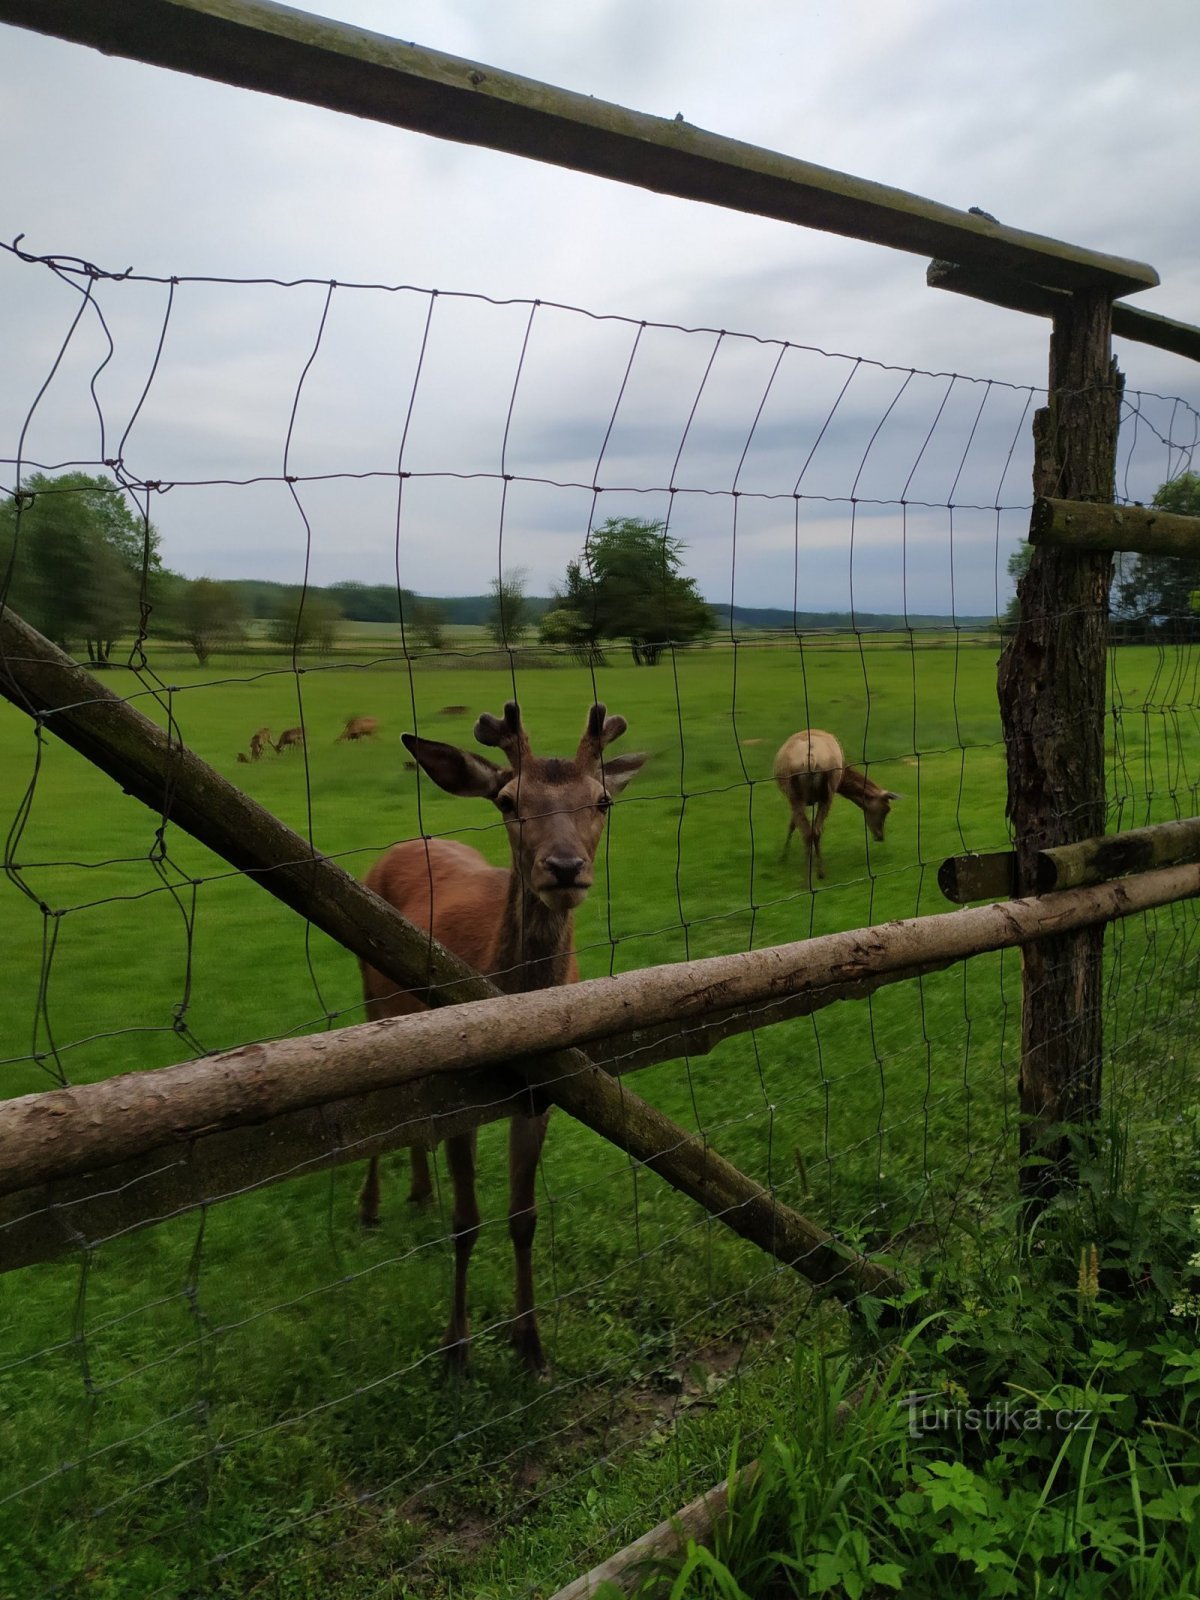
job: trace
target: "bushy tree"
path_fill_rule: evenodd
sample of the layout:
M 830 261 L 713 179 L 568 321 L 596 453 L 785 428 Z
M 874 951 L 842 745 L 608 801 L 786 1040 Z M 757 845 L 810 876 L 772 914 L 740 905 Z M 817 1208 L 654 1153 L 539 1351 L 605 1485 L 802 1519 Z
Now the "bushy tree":
M 7 585 L 7 601 L 45 634 L 68 651 L 81 638 L 86 644 L 89 660 L 105 666 L 119 637 L 132 634 L 139 624 L 143 578 L 151 602 L 162 577 L 158 530 L 134 513 L 126 494 L 109 478 L 72 471 L 55 477 L 36 472 L 22 481 L 19 494 L 0 503 L 0 589 Z
M 182 580 L 176 592 L 174 606 L 179 634 L 192 648 L 201 666 L 205 665 L 214 649 L 239 642 L 244 636 L 242 608 L 234 591 L 228 584 L 202 577 L 192 580 Z
M 1114 608 L 1121 617 L 1158 623 L 1171 619 L 1190 619 L 1195 611 L 1192 600 L 1200 585 L 1200 559 L 1141 554 L 1133 559 L 1126 573 L 1117 583 Z M 1155 509 L 1200 517 L 1200 474 L 1187 472 L 1161 485 L 1152 502 Z
M 334 648 L 338 624 L 342 616 L 340 606 L 323 592 L 294 589 L 285 592 L 275 603 L 268 625 L 268 637 L 276 644 L 299 652 L 311 651 L 327 655 Z
M 406 613 L 417 641 L 423 647 L 432 651 L 443 651 L 446 647 L 444 609 L 436 600 L 412 596 L 410 604 L 406 604 Z
M 593 623 L 561 594 L 555 594 L 555 604 L 543 614 L 538 625 L 539 642 L 548 647 L 569 650 L 581 664 L 595 666 L 604 664 L 603 651 Z M 577 568 L 577 563 L 572 563 L 571 568 Z
M 569 622 L 584 645 L 595 649 L 602 638 L 627 638 L 636 664 L 656 665 L 664 647 L 673 642 L 687 642 L 704 636 L 714 625 L 713 613 L 697 590 L 695 580 L 682 576 L 683 542 L 667 534 L 664 523 L 635 518 L 611 518 L 592 532 L 580 559 L 569 564 L 559 609 L 567 611 Z
M 488 633 L 498 648 L 511 648 L 517 646 L 532 624 L 531 608 L 526 593 L 526 575 L 523 569 L 509 569 L 501 576 L 491 580 L 489 613 L 486 625 Z

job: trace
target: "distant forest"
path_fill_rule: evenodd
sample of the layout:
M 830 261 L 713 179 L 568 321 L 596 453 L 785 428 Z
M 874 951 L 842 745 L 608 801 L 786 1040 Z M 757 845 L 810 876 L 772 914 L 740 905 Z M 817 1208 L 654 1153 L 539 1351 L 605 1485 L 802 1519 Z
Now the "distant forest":
M 903 615 L 886 613 L 794 611 L 782 608 L 752 608 L 709 601 L 719 629 L 876 630 L 995 627 L 994 616 Z M 309 595 L 320 595 L 337 606 L 344 618 L 355 621 L 399 623 L 400 600 L 396 586 L 343 581 L 323 588 L 309 587 Z M 423 597 L 401 590 L 407 618 L 421 598 L 436 604 L 446 625 L 485 627 L 493 613 L 495 602 L 491 594 L 448 597 Z M 295 593 L 295 585 L 256 580 L 229 580 L 226 586 L 235 593 L 248 616 L 266 619 L 277 614 L 281 600 Z M 526 597 L 533 623 L 557 603 L 550 597 Z

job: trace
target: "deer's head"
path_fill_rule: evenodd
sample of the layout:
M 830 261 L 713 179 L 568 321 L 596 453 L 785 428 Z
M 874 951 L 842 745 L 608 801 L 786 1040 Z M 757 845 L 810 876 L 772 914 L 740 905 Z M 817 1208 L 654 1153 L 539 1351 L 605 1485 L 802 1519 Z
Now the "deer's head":
M 864 799 L 862 808 L 871 833 L 874 839 L 880 843 L 884 840 L 885 823 L 890 811 L 892 802 L 901 797 L 895 791 L 879 790 L 874 793 L 867 795 Z
M 551 910 L 564 911 L 580 906 L 592 884 L 594 861 L 611 801 L 631 781 L 648 757 L 641 753 L 604 759 L 603 750 L 627 730 L 625 718 L 607 715 L 604 704 L 592 705 L 574 758 L 535 758 L 516 702 L 507 703 L 502 718 L 481 714 L 474 728 L 479 743 L 499 749 L 507 760 L 505 767 L 452 745 L 404 733 L 402 741 L 428 776 L 449 794 L 491 800 L 507 823 L 514 870 L 529 890 Z

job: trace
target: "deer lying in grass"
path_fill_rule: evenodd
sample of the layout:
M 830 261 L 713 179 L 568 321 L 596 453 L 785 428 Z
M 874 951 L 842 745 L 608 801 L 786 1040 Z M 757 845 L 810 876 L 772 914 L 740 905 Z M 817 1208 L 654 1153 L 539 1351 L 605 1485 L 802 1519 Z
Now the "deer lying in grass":
M 883 789 L 864 774 L 846 764 L 842 748 L 834 736 L 820 729 L 806 729 L 792 735 L 778 751 L 773 764 L 773 775 L 790 808 L 790 819 L 784 847 L 785 858 L 793 832 L 800 831 L 805 842 L 807 857 L 807 886 L 812 888 L 812 866 L 814 854 L 820 879 L 825 876 L 820 846 L 824 826 L 835 795 L 840 794 L 862 809 L 874 839 L 884 841 L 884 826 L 892 802 L 900 797 L 895 792 Z M 810 823 L 808 807 L 816 807 Z
M 351 742 L 368 737 L 373 737 L 378 733 L 379 724 L 376 718 L 368 716 L 352 716 L 347 722 L 343 730 L 334 742 Z
M 475 723 L 476 740 L 503 752 L 505 767 L 451 745 L 404 733 L 403 742 L 427 775 L 451 795 L 491 800 L 506 822 L 512 867 L 494 868 L 475 850 L 454 840 L 414 840 L 394 846 L 368 872 L 366 885 L 507 992 L 520 993 L 579 980 L 573 945 L 573 915 L 592 885 L 594 860 L 612 797 L 625 788 L 648 757 L 640 753 L 603 759 L 603 750 L 624 733 L 627 723 L 593 704 L 573 759 L 534 758 L 516 702 L 509 702 L 501 719 L 484 714 Z M 545 1366 L 536 1320 L 532 1252 L 537 1216 L 534 1182 L 549 1113 L 512 1117 L 509 1141 L 509 1230 L 515 1255 L 516 1309 L 511 1336 L 519 1356 L 535 1372 Z M 481 1220 L 475 1193 L 476 1134 L 447 1138 L 446 1157 L 453 1188 L 452 1224 L 456 1259 L 451 1315 L 443 1342 L 449 1366 L 463 1370 L 468 1358 L 467 1274 Z M 423 1010 L 422 1004 L 367 965 L 363 969 L 367 1016 L 375 1020 Z M 362 1225 L 378 1225 L 380 1194 L 378 1159 L 371 1160 L 360 1199 Z M 428 1199 L 431 1189 L 426 1151 L 413 1149 L 411 1201 Z
M 278 754 L 286 749 L 294 747 L 305 748 L 305 733 L 303 728 L 298 726 L 284 730 L 274 747 Z

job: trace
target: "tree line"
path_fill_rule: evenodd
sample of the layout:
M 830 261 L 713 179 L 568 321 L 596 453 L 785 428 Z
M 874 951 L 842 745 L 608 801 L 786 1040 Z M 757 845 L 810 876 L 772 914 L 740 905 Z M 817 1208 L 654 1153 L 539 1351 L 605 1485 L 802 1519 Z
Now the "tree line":
M 92 664 L 106 667 L 119 640 L 132 638 L 153 619 L 154 636 L 185 642 L 203 665 L 213 653 L 244 644 L 253 622 L 277 648 L 322 653 L 333 649 L 343 619 L 397 623 L 414 648 L 444 650 L 450 622 L 482 624 L 498 648 L 517 647 L 535 630 L 541 645 L 565 646 L 582 659 L 600 660 L 605 641 L 625 638 L 637 662 L 654 665 L 667 642 L 700 638 L 713 624 L 712 613 L 681 569 L 683 546 L 658 523 L 612 519 L 589 536 L 579 559 L 569 564 L 562 586 L 550 600 L 529 597 L 522 573 L 498 574 L 486 596 L 439 601 L 391 586 L 346 582 L 303 590 L 278 584 L 185 577 L 163 565 L 160 533 L 148 516 L 137 515 L 127 493 L 109 478 L 75 471 L 54 476 L 34 472 L 0 506 L 0 595 L 67 651 L 83 645 Z
M 118 640 L 131 638 L 152 618 L 154 636 L 185 642 L 203 665 L 215 651 L 236 648 L 253 632 L 279 649 L 321 653 L 334 649 L 338 627 L 345 619 L 398 625 L 410 649 L 445 650 L 450 625 L 483 626 L 497 648 L 512 649 L 532 644 L 569 652 L 584 664 L 599 665 L 614 642 L 623 641 L 638 665 L 656 665 L 669 644 L 697 641 L 740 616 L 728 606 L 713 610 L 683 570 L 686 546 L 659 521 L 614 517 L 592 530 L 549 599 L 529 596 L 523 571 L 500 572 L 485 595 L 438 600 L 392 586 L 347 582 L 305 590 L 274 583 L 185 577 L 162 564 L 160 535 L 150 518 L 136 514 L 128 495 L 110 478 L 69 471 L 57 476 L 33 473 L 0 506 L 0 594 L 45 634 L 69 651 L 82 644 L 91 663 L 105 666 Z M 1180 637 L 1200 638 L 1200 560 L 1141 555 L 1122 562 L 1111 596 L 1114 636 L 1135 638 L 1166 627 Z M 1151 503 L 1158 509 L 1200 516 L 1200 475 L 1189 471 L 1161 485 Z M 830 615 L 781 612 L 740 614 L 754 626 L 833 626 Z M 1020 580 L 1032 554 L 1026 543 L 1009 560 L 1009 573 Z M 1014 626 L 1020 605 L 1014 597 L 1003 620 Z M 872 617 L 874 627 L 900 622 L 898 618 Z

